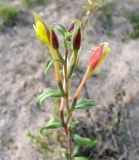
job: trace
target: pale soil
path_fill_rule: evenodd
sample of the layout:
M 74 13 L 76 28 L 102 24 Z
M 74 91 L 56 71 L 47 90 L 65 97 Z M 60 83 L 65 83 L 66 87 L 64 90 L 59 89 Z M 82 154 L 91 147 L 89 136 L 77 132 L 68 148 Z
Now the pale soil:
M 89 53 L 88 52 L 95 43 L 106 41 L 110 43 L 111 48 L 111 52 L 107 57 L 102 65 L 95 72 L 90 78 L 87 83 L 88 93 L 90 97 L 96 100 L 97 104 L 96 109 L 92 109 L 89 114 L 90 116 L 88 122 L 97 129 L 100 127 L 105 128 L 110 132 L 114 127 L 112 126 L 118 123 L 119 113 L 124 115 L 120 115 L 119 129 L 123 128 L 124 131 L 118 135 L 112 133 L 117 144 L 116 147 L 118 154 L 114 157 L 104 158 L 107 160 L 139 160 L 138 148 L 139 148 L 139 83 L 139 40 L 132 40 L 128 38 L 128 33 L 132 30 L 132 26 L 125 17 L 126 11 L 139 9 L 139 0 L 123 0 L 116 1 L 116 6 L 112 13 L 112 24 L 110 30 L 112 36 L 105 36 L 103 29 L 103 21 L 101 21 L 101 13 L 94 13 L 99 20 L 96 22 L 92 16 L 86 29 L 86 34 L 82 51 L 80 65 L 84 72 Z M 50 70 L 48 76 L 45 76 L 43 70 L 43 63 L 46 57 L 48 57 L 48 52 L 46 48 L 41 46 L 34 33 L 32 26 L 33 20 L 27 25 L 18 25 L 12 28 L 6 29 L 6 32 L 0 33 L 0 139 L 1 143 L 0 148 L 0 160 L 39 160 L 39 154 L 33 148 L 27 137 L 27 132 L 31 130 L 35 132 L 50 117 L 51 107 L 50 108 L 51 101 L 47 102 L 40 108 L 36 105 L 35 98 L 44 88 L 55 85 L 55 83 L 51 80 L 54 79 L 53 70 Z M 76 16 L 80 17 L 82 13 L 82 9 L 81 7 L 82 1 L 78 0 L 71 0 L 65 1 L 59 0 L 51 1 L 49 0 L 45 6 L 34 8 L 35 11 L 39 12 L 43 19 L 50 23 L 55 22 L 64 24 L 69 23 L 70 18 L 76 15 Z M 105 141 L 105 146 L 101 144 L 103 140 L 100 141 L 97 147 L 97 150 L 101 150 L 100 154 L 104 153 L 106 149 L 112 147 L 108 137 Z M 77 117 L 81 120 L 87 120 L 87 113 L 85 112 L 78 111 Z M 19 5 L 21 1 L 9 1 L 13 5 Z M 79 80 L 74 80 L 73 86 L 77 87 Z M 111 120 L 107 119 L 110 114 L 116 116 Z M 75 88 L 71 89 L 74 93 Z M 98 127 L 98 122 L 100 123 Z

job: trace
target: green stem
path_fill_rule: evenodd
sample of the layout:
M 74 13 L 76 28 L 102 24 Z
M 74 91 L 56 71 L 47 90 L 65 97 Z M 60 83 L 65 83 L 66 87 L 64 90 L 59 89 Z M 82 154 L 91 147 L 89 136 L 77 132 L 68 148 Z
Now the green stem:
M 67 64 L 68 52 L 68 48 L 66 48 L 65 59 L 64 68 L 64 72 L 65 86 L 65 94 L 66 92 L 65 100 L 68 114 L 70 112 L 69 101 L 69 81 L 67 75 Z
M 78 56 L 78 52 L 77 51 L 75 52 L 74 50 L 74 54 L 73 52 L 74 56 L 72 60 L 70 68 L 68 74 L 68 79 L 70 79 L 70 77 L 71 77 L 76 65 Z
M 65 59 L 64 68 L 64 72 L 65 86 L 65 94 L 66 92 L 65 101 L 67 109 L 68 116 L 70 114 L 69 99 L 69 80 L 67 74 L 67 66 L 68 52 L 68 48 L 66 47 Z M 65 131 L 67 138 L 67 142 L 68 150 L 69 158 L 71 159 L 72 150 L 71 141 L 70 128 L 69 130 L 68 124 L 65 123 Z

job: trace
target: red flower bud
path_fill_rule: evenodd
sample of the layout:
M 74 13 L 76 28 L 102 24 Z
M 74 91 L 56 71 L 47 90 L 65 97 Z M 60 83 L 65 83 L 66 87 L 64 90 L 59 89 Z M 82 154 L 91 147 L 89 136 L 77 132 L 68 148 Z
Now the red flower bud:
M 108 52 L 109 54 L 110 49 L 108 44 L 107 43 L 103 43 L 103 44 L 98 45 L 92 50 L 91 55 L 89 59 L 89 60 L 88 64 L 91 70 L 94 70 L 98 65 L 99 64 L 100 64 L 103 59 L 106 55 Z
M 80 49 L 81 43 L 81 29 L 79 28 L 75 34 L 73 38 L 73 49 L 78 51 Z
M 53 29 L 51 29 L 50 37 L 52 46 L 54 49 L 58 49 L 59 48 L 59 44 L 57 36 Z
M 75 22 L 71 23 L 68 27 L 67 31 L 70 32 L 74 29 L 74 23 Z
M 77 100 L 78 97 L 84 85 L 94 69 L 99 65 L 104 58 L 110 51 L 109 44 L 107 43 L 102 43 L 104 44 L 97 45 L 92 51 L 91 55 L 89 59 L 88 66 L 84 76 L 81 82 L 74 95 L 74 101 Z

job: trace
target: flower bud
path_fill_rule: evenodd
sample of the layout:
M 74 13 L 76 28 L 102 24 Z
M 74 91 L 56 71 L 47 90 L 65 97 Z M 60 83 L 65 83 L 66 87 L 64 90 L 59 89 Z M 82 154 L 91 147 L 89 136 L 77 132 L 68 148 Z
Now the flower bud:
M 71 23 L 68 27 L 67 31 L 70 32 L 74 29 L 74 23 L 75 22 Z M 71 37 L 68 35 L 67 34 L 66 41 L 71 41 Z
M 78 51 L 80 49 L 81 43 L 81 29 L 79 28 L 75 34 L 73 38 L 73 49 Z
M 33 14 L 35 21 L 35 25 L 33 25 L 35 32 L 40 41 L 46 44 L 46 45 L 50 45 L 50 34 L 49 30 L 45 24 L 41 19 L 37 13 L 33 12 Z
M 101 62 L 110 51 L 109 44 L 108 43 L 104 43 L 102 44 L 101 44 L 97 46 L 92 50 L 91 55 L 89 59 L 88 64 L 91 70 L 94 70 Z
M 72 22 L 68 27 L 67 31 L 70 32 L 74 29 L 74 22 Z
M 51 29 L 50 37 L 52 46 L 54 49 L 59 49 L 59 44 L 57 36 L 53 29 Z
M 74 101 L 77 100 L 78 97 L 84 85 L 94 69 L 99 65 L 104 58 L 110 51 L 109 44 L 107 43 L 102 43 L 104 44 L 97 45 L 92 51 L 91 55 L 89 59 L 88 66 L 84 76 L 81 82 L 74 95 Z

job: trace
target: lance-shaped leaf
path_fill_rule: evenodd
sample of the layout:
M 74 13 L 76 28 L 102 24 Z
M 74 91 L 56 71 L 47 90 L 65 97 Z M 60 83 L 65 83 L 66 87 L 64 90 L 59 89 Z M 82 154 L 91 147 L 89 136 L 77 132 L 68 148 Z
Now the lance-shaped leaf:
M 57 30 L 62 36 L 66 36 L 65 35 L 67 31 L 67 30 L 63 25 L 59 24 L 54 24 L 54 26 L 55 30 Z
M 37 98 L 37 103 L 41 104 L 44 100 L 50 97 L 62 97 L 63 96 L 61 92 L 59 90 L 50 88 L 48 89 L 44 91 L 42 91 L 44 92 L 40 94 Z
M 48 60 L 45 62 L 44 71 L 46 75 L 48 71 L 51 66 L 55 61 L 60 61 L 58 62 L 62 63 L 64 62 L 60 59 L 57 59 L 53 60 Z
M 71 128 L 75 128 L 78 123 L 79 125 L 79 122 L 77 121 L 71 121 L 68 123 L 68 127 Z
M 80 152 L 80 146 L 78 145 L 74 145 L 72 153 L 73 157 L 74 156 L 78 155 Z
M 88 138 L 84 137 L 79 136 L 81 135 L 75 134 L 74 134 L 73 138 L 76 144 L 77 143 L 79 145 L 85 145 L 89 147 L 91 147 L 95 146 L 97 141 L 96 140 L 92 140 Z
M 76 109 L 88 109 L 93 107 L 97 105 L 96 104 L 95 101 L 94 101 L 90 99 L 82 98 L 78 100 L 76 105 L 75 108 Z
M 45 74 L 47 73 L 51 65 L 53 64 L 54 60 L 48 60 L 45 62 L 45 66 L 44 70 Z
M 48 71 L 52 64 L 56 61 L 60 62 L 62 65 L 64 61 L 63 58 L 64 57 L 59 57 L 59 59 L 52 60 L 48 60 L 45 62 L 44 71 L 46 75 Z M 56 51 L 56 53 L 57 53 L 57 52 Z M 59 55 L 58 54 L 58 56 L 59 56 Z
M 74 157 L 73 160 L 89 160 L 87 158 L 83 157 Z
M 55 129 L 61 127 L 62 124 L 61 121 L 53 117 L 54 118 L 52 118 L 41 128 L 39 129 L 41 130 L 39 130 L 41 134 L 42 134 L 45 129 Z

